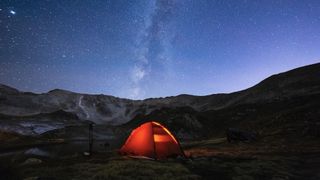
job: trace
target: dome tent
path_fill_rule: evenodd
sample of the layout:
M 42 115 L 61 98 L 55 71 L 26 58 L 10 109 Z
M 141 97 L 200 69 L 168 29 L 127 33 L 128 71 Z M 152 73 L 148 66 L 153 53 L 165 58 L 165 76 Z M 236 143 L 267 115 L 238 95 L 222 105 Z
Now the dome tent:
M 185 156 L 183 151 L 179 143 L 169 130 L 159 123 L 152 121 L 151 122 L 147 122 L 141 125 L 132 131 L 130 135 L 127 139 L 125 143 L 120 150 L 120 153 L 124 155 L 137 156 L 146 157 L 154 159 L 164 159 L 170 157 Z

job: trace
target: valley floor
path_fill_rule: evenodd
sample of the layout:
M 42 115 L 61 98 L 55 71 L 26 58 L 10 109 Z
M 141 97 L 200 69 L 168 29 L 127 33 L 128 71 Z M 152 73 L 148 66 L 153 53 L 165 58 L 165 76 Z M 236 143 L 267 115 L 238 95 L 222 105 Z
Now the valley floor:
M 99 180 L 104 179 L 216 179 L 220 180 L 229 179 L 235 180 L 266 179 L 308 179 L 313 180 L 320 179 L 320 148 L 314 147 L 306 147 L 298 149 L 291 147 L 264 147 L 259 144 L 254 144 L 236 143 L 230 144 L 226 142 L 224 138 L 203 141 L 183 143 L 183 148 L 190 159 L 172 159 L 159 161 L 136 159 L 119 156 L 116 151 L 106 150 L 108 151 L 95 153 L 90 157 L 84 157 L 81 152 L 57 157 L 51 157 L 33 154 L 17 153 L 0 156 L 0 169 L 1 179 L 97 179 Z

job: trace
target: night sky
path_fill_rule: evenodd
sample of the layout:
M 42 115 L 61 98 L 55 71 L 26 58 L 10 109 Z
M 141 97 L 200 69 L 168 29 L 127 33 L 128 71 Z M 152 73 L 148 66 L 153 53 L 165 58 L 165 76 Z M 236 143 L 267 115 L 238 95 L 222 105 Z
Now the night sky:
M 112 1 L 108 0 L 20 0 L 14 1 L 0 0 L 0 83 L 15 87 L 23 91 L 30 91 L 40 93 L 58 88 L 83 93 L 104 94 L 127 98 L 137 99 L 184 94 L 204 95 L 216 93 L 225 93 L 245 89 L 273 74 L 320 61 L 320 0 L 313 0 L 201 0 L 146 0 L 142 1 L 116 0 Z

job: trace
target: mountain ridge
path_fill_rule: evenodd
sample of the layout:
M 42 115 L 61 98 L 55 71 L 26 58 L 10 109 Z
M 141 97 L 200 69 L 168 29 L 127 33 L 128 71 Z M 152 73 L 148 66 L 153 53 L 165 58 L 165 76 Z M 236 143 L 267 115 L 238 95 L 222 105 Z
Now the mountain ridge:
M 310 96 L 320 93 L 320 63 L 317 63 L 270 76 L 254 86 L 237 92 L 222 94 L 214 94 L 203 96 L 198 96 L 183 94 L 176 96 L 172 96 L 161 98 L 150 98 L 142 100 L 132 100 L 106 95 L 96 95 L 76 93 L 67 90 L 55 89 L 46 93 L 36 94 L 28 92 L 23 92 L 5 85 L 0 85 L 0 114 L 16 117 L 16 120 L 12 120 L 21 127 L 21 122 L 27 121 L 27 118 L 23 120 L 20 117 L 36 116 L 34 115 L 45 114 L 61 111 L 74 115 L 78 121 L 71 121 L 76 124 L 84 122 L 91 121 L 97 124 L 108 125 L 120 125 L 129 123 L 138 118 L 144 119 L 148 117 L 155 117 L 162 111 L 168 115 L 160 117 L 170 119 L 169 113 L 178 113 L 176 117 L 182 119 L 179 125 L 183 125 L 183 120 L 190 121 L 190 125 L 194 122 L 198 122 L 197 118 L 208 115 L 202 115 L 204 114 L 230 108 L 243 106 L 252 104 L 269 103 L 289 100 L 301 96 Z M 48 122 L 44 119 L 40 118 L 36 121 L 43 122 Z M 190 114 L 185 116 L 182 113 Z M 61 121 L 66 122 L 62 117 Z M 201 124 L 206 124 L 204 120 Z M 207 117 L 201 119 L 209 119 Z
M 224 92 L 204 95 L 182 94 L 175 95 L 171 96 L 159 97 L 153 97 L 142 99 L 138 99 L 138 100 L 120 97 L 115 96 L 106 94 L 96 93 L 79 93 L 74 91 L 62 89 L 58 88 L 47 91 L 48 92 L 37 93 L 26 91 L 21 91 L 16 88 L 7 85 L 2 83 L 0 83 L 0 91 L 4 88 L 10 89 L 17 92 L 28 93 L 37 94 L 37 95 L 49 93 L 60 92 L 64 92 L 69 93 L 86 95 L 91 96 L 100 96 L 98 95 L 113 97 L 119 99 L 129 100 L 134 101 L 142 101 L 158 99 L 164 99 L 168 98 L 184 96 L 201 97 L 206 97 L 216 95 L 227 95 L 235 93 L 244 91 L 254 87 L 259 84 L 262 83 L 267 80 L 276 76 L 280 76 L 283 74 L 295 72 L 299 71 L 302 69 L 318 69 L 320 65 L 320 63 L 315 63 L 313 64 L 307 65 L 288 70 L 286 71 L 271 75 L 252 86 L 244 89 L 228 93 L 222 93 Z

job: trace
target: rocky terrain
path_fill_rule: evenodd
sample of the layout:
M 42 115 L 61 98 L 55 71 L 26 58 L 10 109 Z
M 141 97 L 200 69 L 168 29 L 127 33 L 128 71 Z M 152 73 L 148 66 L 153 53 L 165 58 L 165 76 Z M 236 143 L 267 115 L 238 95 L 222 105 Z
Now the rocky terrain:
M 313 64 L 269 77 L 258 84 L 248 89 L 228 94 L 216 94 L 205 96 L 182 95 L 162 98 L 153 98 L 142 100 L 132 100 L 103 95 L 97 95 L 81 94 L 58 89 L 47 92 L 49 93 L 36 94 L 28 92 L 22 92 L 6 85 L 0 85 L 0 131 L 17 133 L 23 135 L 34 136 L 50 132 L 56 132 L 71 126 L 84 126 L 89 122 L 93 122 L 99 126 L 114 126 L 130 129 L 141 123 L 152 119 L 165 123 L 179 138 L 192 139 L 202 138 L 224 134 L 226 128 L 233 127 L 253 130 L 265 136 L 280 134 L 290 134 L 295 136 L 312 137 L 318 137 L 320 97 L 320 64 Z

